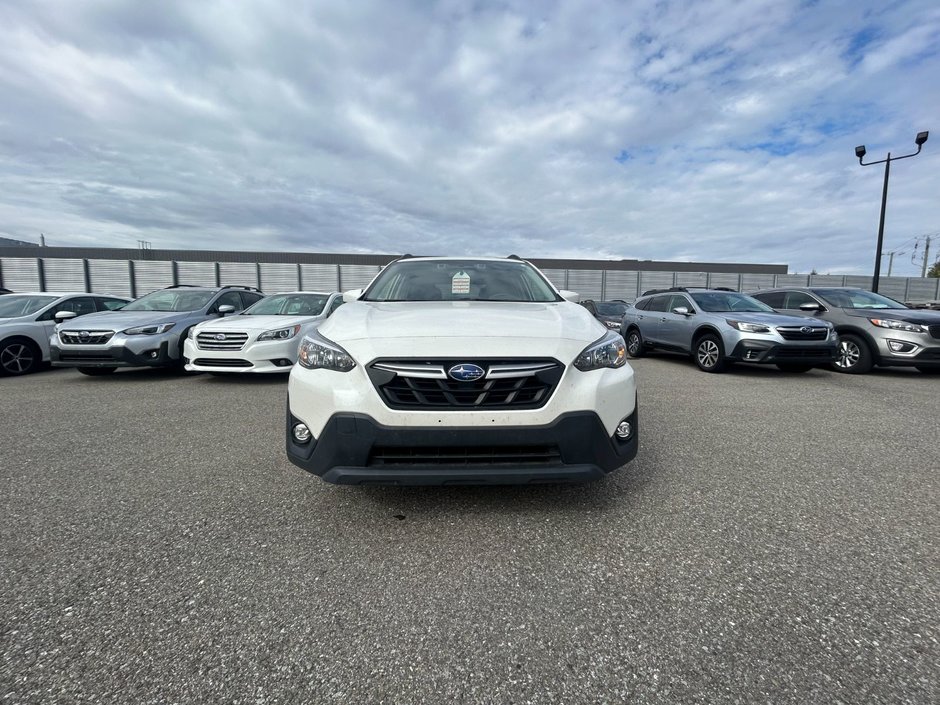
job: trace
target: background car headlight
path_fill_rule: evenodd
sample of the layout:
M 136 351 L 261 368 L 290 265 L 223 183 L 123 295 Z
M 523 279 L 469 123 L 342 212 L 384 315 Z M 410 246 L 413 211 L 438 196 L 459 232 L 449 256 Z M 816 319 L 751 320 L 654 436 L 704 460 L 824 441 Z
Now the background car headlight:
M 177 324 L 173 323 L 166 323 L 161 324 L 142 326 L 128 329 L 123 331 L 124 334 L 129 335 L 155 335 L 164 333 L 172 329 Z
M 884 328 L 908 332 L 923 333 L 928 333 L 928 328 L 923 325 L 895 319 L 879 319 L 871 318 L 870 321 L 873 325 Z
M 264 332 L 258 336 L 258 341 L 275 340 L 285 340 L 290 339 L 299 333 L 301 327 L 300 324 L 283 328 Z
M 604 337 L 584 349 L 574 361 L 574 366 L 581 371 L 586 371 L 603 368 L 618 368 L 626 364 L 626 352 L 624 340 L 620 334 L 609 330 Z
M 603 322 L 608 328 L 613 329 L 619 329 L 620 325 L 620 322 L 614 321 L 603 321 Z
M 343 372 L 347 372 L 355 367 L 356 363 L 347 352 L 333 342 L 314 332 L 309 336 L 305 336 L 301 343 L 298 356 L 298 361 L 301 366 L 310 369 L 325 369 Z
M 770 333 L 771 331 L 770 327 L 766 325 L 741 321 L 726 319 L 726 322 L 731 326 L 742 332 L 757 333 Z

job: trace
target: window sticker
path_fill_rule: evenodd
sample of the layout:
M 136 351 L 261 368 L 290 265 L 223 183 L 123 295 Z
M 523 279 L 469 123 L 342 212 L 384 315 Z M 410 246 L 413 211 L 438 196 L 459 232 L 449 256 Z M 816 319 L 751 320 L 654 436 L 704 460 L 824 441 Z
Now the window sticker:
M 452 283 L 451 294 L 470 294 L 470 277 L 465 271 L 458 271 L 452 278 Z

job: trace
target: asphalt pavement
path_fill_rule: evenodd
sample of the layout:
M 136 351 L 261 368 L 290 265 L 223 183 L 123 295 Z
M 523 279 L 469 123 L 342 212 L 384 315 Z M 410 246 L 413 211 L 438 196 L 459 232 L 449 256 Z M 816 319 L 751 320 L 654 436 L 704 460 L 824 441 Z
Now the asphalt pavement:
M 282 448 L 286 379 L 194 377 L 155 371 L 120 371 L 109 378 L 88 378 L 68 369 L 0 380 L 0 703 L 11 703 L 802 703 L 935 703 L 940 701 L 940 495 L 940 378 L 900 369 L 856 377 L 815 370 L 805 375 L 741 366 L 724 375 L 707 375 L 679 357 L 662 356 L 635 361 L 640 391 L 640 449 L 636 461 L 602 481 L 590 485 L 499 488 L 363 488 L 330 486 L 288 463 Z

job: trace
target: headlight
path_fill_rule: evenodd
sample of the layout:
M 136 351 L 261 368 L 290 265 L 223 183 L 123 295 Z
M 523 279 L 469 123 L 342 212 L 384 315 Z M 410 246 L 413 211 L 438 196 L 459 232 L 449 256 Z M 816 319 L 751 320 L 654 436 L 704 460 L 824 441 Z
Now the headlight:
M 299 350 L 298 361 L 301 366 L 310 369 L 325 369 L 343 372 L 348 372 L 356 366 L 355 362 L 347 352 L 331 341 L 314 331 L 309 337 L 305 336 L 302 341 Z
M 284 340 L 290 339 L 299 333 L 301 326 L 299 325 L 292 326 L 264 332 L 258 336 L 257 341 Z
M 834 341 L 838 341 L 839 340 L 839 336 L 837 331 L 835 328 L 831 328 L 829 332 L 830 339 Z
M 928 332 L 927 326 L 896 319 L 869 319 L 872 324 L 879 327 L 907 332 L 924 333 Z
M 613 331 L 608 331 L 604 337 L 584 349 L 574 361 L 574 366 L 581 371 L 586 371 L 604 368 L 620 368 L 626 363 L 626 352 L 624 340 L 619 334 Z
M 731 326 L 742 332 L 757 333 L 770 333 L 771 331 L 770 327 L 766 325 L 734 320 L 726 319 L 726 322 Z
M 151 325 L 138 327 L 125 330 L 123 333 L 127 335 L 155 335 L 164 333 L 172 329 L 177 324 L 173 323 L 163 323 L 165 324 Z
M 188 330 L 187 337 L 190 339 L 195 339 L 197 333 L 196 332 L 196 327 L 194 326 Z
M 611 329 L 619 329 L 620 325 L 620 322 L 612 321 L 603 321 L 606 326 Z

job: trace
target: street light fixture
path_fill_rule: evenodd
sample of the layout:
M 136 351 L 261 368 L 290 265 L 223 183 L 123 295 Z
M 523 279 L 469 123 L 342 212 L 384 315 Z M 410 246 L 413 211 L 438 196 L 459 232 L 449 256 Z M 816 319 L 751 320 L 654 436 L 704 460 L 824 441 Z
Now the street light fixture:
M 866 149 L 864 145 L 856 146 L 855 153 L 861 166 L 867 166 L 884 163 L 885 169 L 883 190 L 878 234 L 872 290 L 877 293 L 879 286 L 883 241 L 886 205 L 890 167 L 890 162 L 915 156 L 920 153 L 923 145 L 927 140 L 929 135 L 929 131 L 922 131 L 915 136 L 916 152 L 892 158 L 890 151 L 886 159 L 865 163 L 863 159 L 866 154 Z

